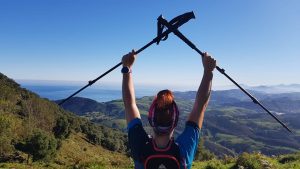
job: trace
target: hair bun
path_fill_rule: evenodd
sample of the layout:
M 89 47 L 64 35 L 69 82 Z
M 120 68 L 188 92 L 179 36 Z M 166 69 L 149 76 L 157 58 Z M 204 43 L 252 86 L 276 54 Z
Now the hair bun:
M 173 93 L 169 90 L 164 90 L 160 91 L 157 95 L 157 99 L 156 104 L 157 102 L 157 108 L 160 109 L 165 109 L 172 105 L 173 101 L 174 101 L 174 97 Z

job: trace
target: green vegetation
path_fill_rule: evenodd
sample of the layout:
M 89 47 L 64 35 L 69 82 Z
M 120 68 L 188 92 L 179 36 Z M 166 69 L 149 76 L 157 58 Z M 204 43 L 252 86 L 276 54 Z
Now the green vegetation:
M 34 162 L 30 164 L 22 163 L 0 163 L 0 168 L 11 168 L 26 169 L 30 167 L 35 169 L 46 168 L 68 168 L 72 169 L 74 168 L 97 169 L 126 169 L 133 168 L 133 161 L 127 157 L 121 154 L 114 152 L 112 152 L 97 146 L 89 144 L 82 138 L 82 135 L 71 135 L 69 138 L 63 141 L 62 146 L 59 151 L 54 161 L 50 163 L 38 162 Z M 300 169 L 300 151 L 299 153 L 278 156 L 274 157 L 268 157 L 263 155 L 259 153 L 244 153 L 237 157 L 230 157 L 226 156 L 221 159 L 214 158 L 209 160 L 201 161 L 197 160 L 193 162 L 192 169 L 242 169 L 240 168 L 249 169 Z M 77 153 L 79 151 L 82 153 Z
M 205 161 L 197 161 L 193 163 L 193 169 L 247 169 L 300 169 L 300 152 L 294 154 L 282 155 L 274 157 L 268 157 L 260 153 L 243 153 L 237 157 L 229 157 L 225 156 L 224 158 L 217 160 L 218 159 L 213 159 Z
M 93 165 L 112 166 L 126 166 L 130 164 L 127 155 L 127 136 L 122 132 L 106 127 L 93 124 L 89 120 L 75 116 L 74 114 L 64 110 L 54 103 L 46 99 L 42 99 L 37 95 L 22 88 L 12 80 L 0 73 L 0 156 L 1 168 L 10 168 L 11 165 L 17 168 L 28 168 L 28 165 L 34 168 L 65 168 L 65 166 L 86 166 Z M 91 160 L 83 160 L 85 156 L 88 157 L 93 156 L 99 158 Z M 100 159 L 92 149 L 101 150 L 96 152 L 102 154 Z M 85 147 L 82 149 L 76 149 L 76 147 Z M 11 162 L 17 162 L 23 164 L 9 163 Z M 66 158 L 74 160 L 65 161 Z M 108 159 L 115 159 L 115 161 L 111 161 Z
M 13 145 L 12 147 L 11 142 L 14 136 L 14 133 L 12 131 L 14 130 L 14 126 L 15 126 L 14 122 L 12 118 L 8 116 L 0 116 L 0 157 L 3 156 L 5 156 L 5 154 L 8 154 L 12 152 L 13 149 Z
M 16 149 L 26 153 L 28 154 L 28 159 L 30 154 L 31 157 L 32 155 L 32 160 L 35 161 L 40 161 L 38 160 L 45 161 L 49 161 L 53 158 L 54 158 L 56 154 L 57 144 L 57 140 L 51 135 L 42 130 L 35 130 L 32 135 L 28 136 L 24 142 L 23 143 L 21 142 L 17 143 L 15 146 Z
M 53 129 L 54 134 L 56 138 L 63 139 L 68 138 L 68 137 L 70 134 L 71 133 L 70 124 L 68 121 L 68 119 L 64 116 L 62 116 L 56 120 L 56 124 L 54 128 Z
M 120 169 L 133 168 L 133 163 L 127 156 L 122 153 L 114 152 L 107 150 L 100 146 L 92 144 L 86 141 L 85 135 L 81 133 L 71 133 L 69 137 L 63 140 L 59 149 L 56 154 L 56 157 L 52 161 L 48 162 L 41 161 L 31 162 L 28 164 L 24 162 L 20 163 L 12 162 L 0 163 L 0 169 L 9 168 L 26 169 L 31 168 L 38 169 L 42 168 L 61 169 L 67 169 L 65 168 L 74 169 L 79 168 L 96 169 L 111 169 L 118 168 Z
M 263 112 L 258 112 L 252 103 L 237 102 L 237 98 L 230 104 L 224 104 L 216 99 L 212 98 L 213 104 L 210 104 L 206 112 L 204 124 L 202 130 L 203 135 L 210 144 L 210 146 L 206 144 L 204 146 L 217 156 L 234 155 L 244 152 L 250 152 L 259 151 L 267 155 L 277 155 L 296 152 L 300 149 L 300 142 L 299 138 L 300 128 L 296 119 L 300 119 L 300 114 L 293 114 L 284 116 L 283 120 L 290 122 L 289 127 L 297 134 L 293 135 L 288 135 L 286 131 L 273 119 L 268 115 Z M 84 112 L 78 112 L 78 114 L 94 122 L 108 127 L 117 129 L 126 132 L 126 122 L 124 119 L 124 109 L 122 100 L 116 100 L 104 103 L 95 103 L 95 101 L 82 98 L 75 98 L 63 105 L 67 110 L 70 106 L 76 112 L 81 109 Z M 175 98 L 180 110 L 180 119 L 175 131 L 175 137 L 183 131 L 188 114 L 191 110 L 194 100 L 191 92 L 175 92 Z M 137 99 L 137 104 L 141 113 L 142 120 L 146 131 L 150 131 L 147 119 L 147 115 L 149 107 L 152 101 L 153 97 L 143 97 Z M 229 103 L 231 99 L 226 99 L 226 96 L 220 97 Z M 84 105 L 77 104 L 81 99 Z M 101 112 L 97 107 L 102 107 Z M 92 109 L 92 107 L 96 107 L 98 109 Z M 75 105 L 81 105 L 77 107 L 77 109 Z M 219 91 L 219 97 L 221 94 Z M 83 110 L 82 107 L 86 108 Z
M 47 99 L 42 99 L 37 95 L 21 88 L 18 84 L 0 73 L 0 168 L 36 169 L 43 168 L 87 168 L 91 169 L 112 168 L 133 168 L 133 161 L 128 157 L 127 142 L 126 134 L 116 129 L 126 129 L 126 123 L 124 119 L 124 109 L 122 100 L 116 100 L 105 103 L 99 103 L 88 99 L 76 98 L 75 104 L 69 105 L 85 118 L 79 117 L 70 112 L 66 111 Z M 300 152 L 293 154 L 285 154 L 299 151 L 299 132 L 297 115 L 285 116 L 290 121 L 296 136 L 286 135 L 285 131 L 278 129 L 276 123 L 255 111 L 241 105 L 219 106 L 216 99 L 213 103 L 216 107 L 210 107 L 206 115 L 206 120 L 202 129 L 203 138 L 200 142 L 195 161 L 192 168 L 219 169 L 230 169 L 249 168 L 258 169 L 262 168 L 281 169 L 300 169 Z M 181 96 L 177 101 L 181 111 L 181 118 L 178 125 L 179 129 L 174 133 L 180 133 L 184 126 L 184 121 L 192 106 L 193 100 Z M 137 100 L 142 116 L 142 120 L 146 124 L 146 114 L 153 97 L 144 97 Z M 106 125 L 104 126 L 94 124 L 89 120 Z M 271 158 L 262 154 L 276 155 Z M 253 153 L 258 150 L 264 153 Z M 188 98 L 194 93 L 189 92 Z M 236 157 L 230 157 L 237 154 L 241 154 Z M 246 151 L 251 153 L 240 153 Z
M 195 157 L 195 160 L 200 161 L 206 161 L 211 160 L 215 158 L 216 158 L 216 156 L 204 147 L 204 139 L 202 138 L 199 143 L 197 149 Z

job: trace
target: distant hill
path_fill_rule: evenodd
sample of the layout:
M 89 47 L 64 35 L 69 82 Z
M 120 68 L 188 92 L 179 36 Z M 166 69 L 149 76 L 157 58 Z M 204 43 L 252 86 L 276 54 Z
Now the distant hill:
M 75 97 L 68 101 L 68 104 L 64 104 L 64 108 L 70 111 L 75 113 L 80 116 L 83 115 L 88 112 L 94 112 L 92 111 L 99 112 L 104 112 L 105 110 L 105 104 L 97 102 L 97 101 L 91 99 L 79 97 Z M 59 103 L 63 100 L 57 100 L 56 103 Z
M 251 94 L 267 107 L 269 107 L 273 112 L 289 114 L 290 113 L 300 113 L 300 92 L 275 94 L 270 94 L 254 91 L 248 90 Z M 254 104 L 250 98 L 238 89 L 230 89 L 232 90 L 217 91 L 213 91 L 211 95 L 210 102 L 210 107 L 225 106 L 236 106 L 245 108 L 253 110 L 260 111 L 261 109 L 260 107 Z M 189 91 L 187 92 L 175 92 L 176 99 L 193 101 L 196 95 L 196 91 Z
M 17 83 L 0 73 L 0 165 L 0 169 L 8 162 L 29 163 L 35 162 L 34 165 L 39 165 L 44 163 L 35 163 L 43 161 L 54 168 L 70 168 L 90 165 L 89 163 L 94 164 L 98 163 L 105 168 L 110 168 L 113 166 L 130 166 L 130 161 L 127 155 L 127 135 L 119 131 L 97 124 L 95 124 L 86 119 L 78 117 L 72 113 L 61 108 L 56 104 L 49 100 L 40 98 L 38 95 L 20 87 Z M 13 164 L 14 168 L 28 168 L 17 164 Z M 95 109 L 99 107 L 94 107 L 89 104 L 90 109 Z M 79 103 L 84 103 L 82 99 Z M 45 168 L 41 166 L 36 168 Z M 7 169 L 12 167 L 3 167 Z M 73 103 L 79 104 L 78 101 Z
M 261 92 L 273 94 L 284 93 L 289 93 L 300 92 L 300 84 L 290 84 L 286 85 L 284 84 L 280 84 L 282 85 L 277 85 L 261 86 L 249 87 L 250 90 L 260 91 Z
M 213 91 L 208 109 L 205 115 L 204 125 L 202 131 L 205 142 L 205 147 L 219 156 L 225 155 L 235 155 L 244 152 L 248 152 L 259 151 L 267 155 L 275 155 L 295 152 L 300 149 L 300 126 L 298 122 L 300 118 L 300 97 L 299 93 L 268 94 L 250 91 L 258 98 L 274 113 L 278 114 L 280 119 L 288 125 L 296 134 L 290 134 L 279 124 L 275 120 L 256 105 L 239 90 L 227 90 L 225 91 Z M 78 114 L 91 120 L 92 121 L 125 131 L 126 125 L 124 118 L 124 109 L 122 100 L 116 100 L 109 102 L 95 104 L 95 101 L 83 98 L 74 98 L 67 102 L 62 106 L 67 109 L 72 106 L 73 112 L 78 112 Z M 181 115 L 180 120 L 175 135 L 177 135 L 182 132 L 185 120 L 192 107 L 196 93 L 195 91 L 189 91 L 187 92 L 174 92 L 176 100 L 180 109 Z M 149 132 L 151 131 L 147 121 L 147 112 L 153 97 L 143 97 L 136 100 L 142 115 L 143 122 Z M 84 110 L 80 112 L 76 110 L 82 110 L 81 104 L 72 104 L 75 102 L 81 102 L 82 99 Z M 101 109 L 89 109 L 92 107 L 101 107 Z
M 273 94 L 290 93 L 299 93 L 300 91 L 300 84 L 288 84 L 270 85 L 265 85 L 253 86 L 249 86 L 244 84 L 240 84 L 243 88 L 249 90 L 263 93 L 268 94 Z M 228 86 L 224 86 L 216 87 L 218 91 L 219 90 L 223 90 L 236 89 L 238 88 L 234 85 L 230 85 Z

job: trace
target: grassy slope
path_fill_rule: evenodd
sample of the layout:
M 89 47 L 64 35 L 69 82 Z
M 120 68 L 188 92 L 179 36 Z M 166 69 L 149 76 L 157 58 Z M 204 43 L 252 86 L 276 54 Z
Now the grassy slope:
M 34 169 L 47 168 L 56 168 L 60 169 L 67 168 L 99 168 L 97 169 L 103 168 L 108 169 L 113 168 L 111 169 L 118 168 L 133 168 L 133 162 L 126 155 L 119 153 L 110 151 L 105 149 L 100 146 L 91 144 L 87 141 L 83 134 L 77 133 L 72 135 L 67 139 L 62 141 L 62 145 L 57 154 L 56 158 L 50 163 L 44 163 L 36 162 L 29 165 L 17 163 L 0 163 L 0 168 L 11 168 L 26 169 L 30 168 Z
M 57 156 L 56 160 L 61 162 L 61 164 L 65 165 L 65 164 L 73 166 L 74 165 L 89 166 L 94 164 L 100 166 L 106 167 L 104 168 L 112 168 L 116 167 L 121 168 L 125 168 L 131 164 L 130 159 L 126 156 L 125 155 L 120 153 L 114 152 L 104 149 L 100 146 L 98 146 L 88 143 L 86 139 L 83 135 L 77 134 L 78 135 L 73 135 L 69 138 L 63 141 L 63 144 Z
M 237 165 L 245 167 L 243 168 L 258 169 L 300 169 L 300 152 L 294 154 L 280 155 L 282 156 L 272 157 L 268 157 L 258 153 L 248 154 L 244 154 L 242 155 L 238 157 L 240 158 L 225 158 L 221 160 L 217 160 L 215 159 L 203 162 L 194 162 L 193 165 L 192 169 L 235 169 L 239 167 Z M 245 157 L 243 158 L 245 159 L 241 160 L 241 156 Z
M 20 164 L 14 163 L 0 163 L 0 168 L 12 168 L 25 169 L 32 168 L 30 169 L 51 168 L 75 168 L 98 169 L 126 169 L 133 168 L 133 164 L 126 156 L 104 150 L 98 147 L 91 146 L 90 144 L 86 144 L 82 139 L 80 135 L 73 135 L 65 142 L 64 142 L 61 154 L 59 154 L 57 158 L 64 158 L 65 162 L 72 163 L 74 164 L 70 165 L 61 165 L 53 163 L 49 164 L 41 163 L 34 163 L 31 165 Z M 192 164 L 192 169 L 235 169 L 239 166 L 243 166 L 244 168 L 257 169 L 300 169 L 300 152 L 294 154 L 283 155 L 275 157 L 268 157 L 258 153 L 248 154 L 242 154 L 243 158 L 234 158 L 228 157 L 224 159 L 220 160 L 214 159 L 207 161 L 201 162 L 197 161 Z M 67 153 L 76 154 L 79 161 L 74 158 L 74 156 L 68 157 Z M 77 152 L 81 149 L 80 154 Z M 72 143 L 72 142 L 76 140 L 76 143 Z M 86 150 L 84 151 L 84 147 Z
M 60 148 L 58 149 L 56 158 L 49 164 L 43 163 L 32 163 L 30 157 L 30 165 L 29 166 L 22 163 L 0 163 L 0 168 L 67 168 L 65 167 L 73 168 L 74 165 L 81 166 L 87 166 L 92 165 L 103 166 L 103 168 L 113 168 L 116 166 L 123 168 L 131 165 L 130 160 L 125 154 L 124 145 L 127 144 L 123 142 L 125 138 L 122 133 L 105 127 L 97 126 L 62 109 L 57 105 L 46 99 L 42 99 L 37 95 L 20 87 L 20 85 L 16 83 L 11 79 L 0 73 L 0 160 L 8 158 L 13 162 L 16 153 L 20 154 L 22 161 L 28 157 L 25 153 L 21 152 L 14 148 L 14 144 L 20 142 L 30 136 L 33 131 L 37 129 L 44 131 L 47 135 L 52 136 L 54 135 L 53 130 L 57 119 L 62 116 L 68 119 L 68 123 L 70 124 L 70 130 L 73 134 L 67 139 L 63 140 Z M 96 134 L 101 140 L 101 146 L 91 144 L 85 137 L 89 133 Z M 124 154 L 117 153 L 107 150 L 111 148 Z M 122 145 L 118 148 L 114 147 L 114 145 Z M 80 132 L 84 132 L 86 134 L 81 134 Z M 2 157 L 3 154 L 5 158 Z

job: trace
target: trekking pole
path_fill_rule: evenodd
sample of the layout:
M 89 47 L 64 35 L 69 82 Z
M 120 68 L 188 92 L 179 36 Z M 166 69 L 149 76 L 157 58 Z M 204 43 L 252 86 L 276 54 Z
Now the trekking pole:
M 217 66 L 216 65 L 216 69 L 222 74 L 226 77 L 232 82 L 241 90 L 248 96 L 250 97 L 255 104 L 257 104 L 270 115 L 287 130 L 292 133 L 292 131 L 282 122 L 273 114 L 264 106 L 253 96 L 248 92 L 244 89 L 234 80 L 227 74 L 226 74 L 224 69 Z M 186 43 L 189 46 L 193 49 L 199 54 L 203 57 L 204 55 L 204 53 L 200 50 L 188 39 L 177 29 L 172 31 L 174 32 L 173 33 Z M 165 26 L 168 28 L 172 27 L 171 26 L 172 20 L 169 22 L 161 16 L 158 18 L 158 22 L 163 25 L 161 27 Z
M 168 34 L 177 29 L 181 26 L 187 22 L 191 19 L 195 18 L 193 12 L 189 12 L 178 16 L 171 20 L 173 20 L 174 21 L 172 25 L 169 25 L 169 27 L 165 32 L 161 33 L 157 36 L 151 41 L 141 48 L 134 53 L 137 54 L 141 52 L 145 49 L 152 45 L 153 43 L 157 43 L 157 46 L 161 40 L 166 40 L 168 36 Z M 95 79 L 93 80 L 88 81 L 88 84 L 83 87 L 71 95 L 67 98 L 63 100 L 58 104 L 61 105 L 74 96 L 79 93 L 86 88 L 92 85 L 100 79 L 115 69 L 121 65 L 122 65 L 122 62 L 119 63 Z M 158 26 L 158 32 L 161 32 L 160 28 Z M 161 14 L 158 19 L 163 16 Z M 160 26 L 160 24 L 156 24 L 159 26 Z

